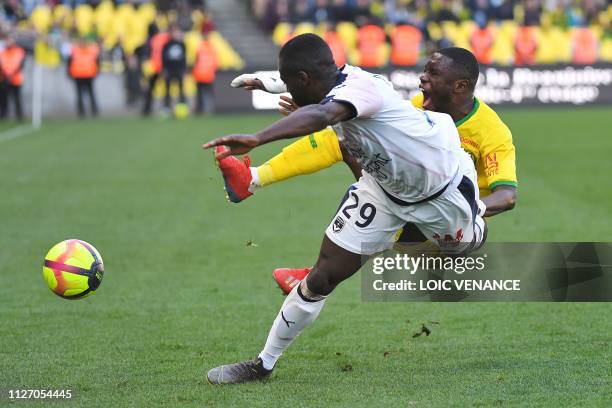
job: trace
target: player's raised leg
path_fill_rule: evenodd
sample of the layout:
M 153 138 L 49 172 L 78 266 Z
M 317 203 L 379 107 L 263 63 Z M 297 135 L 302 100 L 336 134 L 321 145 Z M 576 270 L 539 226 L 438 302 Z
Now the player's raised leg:
M 231 156 L 218 160 L 218 165 L 223 175 L 226 190 L 228 197 L 231 202 L 237 203 L 251 196 L 258 189 L 300 175 L 310 174 L 324 169 L 343 160 L 344 156 L 335 133 L 330 127 L 323 130 L 304 137 L 284 148 L 281 152 L 265 163 L 257 167 L 250 167 L 250 161 L 247 155 L 242 161 L 235 157 Z

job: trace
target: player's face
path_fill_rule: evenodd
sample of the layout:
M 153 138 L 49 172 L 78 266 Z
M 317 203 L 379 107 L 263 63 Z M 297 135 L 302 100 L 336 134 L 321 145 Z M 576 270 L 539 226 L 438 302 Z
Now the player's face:
M 279 65 L 280 79 L 286 84 L 288 92 L 290 93 L 293 100 L 300 107 L 312 104 L 316 104 L 320 102 L 324 95 L 322 96 L 316 94 L 315 90 L 317 88 L 309 76 L 305 72 L 301 71 L 296 74 L 290 73 L 283 69 L 283 64 L 280 60 Z
M 452 99 L 456 79 L 451 70 L 451 59 L 438 53 L 434 53 L 425 66 L 423 72 L 420 76 L 420 83 L 419 87 L 424 95 L 423 104 L 423 108 L 432 111 L 445 112 Z

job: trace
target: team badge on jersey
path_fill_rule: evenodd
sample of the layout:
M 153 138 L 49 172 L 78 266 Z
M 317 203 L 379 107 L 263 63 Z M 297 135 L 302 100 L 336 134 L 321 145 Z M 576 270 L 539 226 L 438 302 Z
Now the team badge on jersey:
M 345 220 L 341 217 L 339 216 L 334 220 L 333 227 L 333 232 L 337 233 L 341 231 L 343 228 L 345 224 Z

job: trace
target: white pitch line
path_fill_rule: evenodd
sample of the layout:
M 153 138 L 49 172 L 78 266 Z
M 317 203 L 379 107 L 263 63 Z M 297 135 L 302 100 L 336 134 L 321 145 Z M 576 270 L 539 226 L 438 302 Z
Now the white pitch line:
M 25 125 L 20 125 L 12 128 L 3 132 L 0 132 L 0 143 L 15 139 L 20 137 L 25 136 L 38 130 L 29 124 L 23 124 Z

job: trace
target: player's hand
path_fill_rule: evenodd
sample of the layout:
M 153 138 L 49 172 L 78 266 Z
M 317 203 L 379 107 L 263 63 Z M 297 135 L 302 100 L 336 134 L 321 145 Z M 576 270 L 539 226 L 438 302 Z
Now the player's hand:
M 250 74 L 243 74 L 233 79 L 230 85 L 234 88 L 244 88 L 248 90 L 260 90 L 271 93 L 277 94 L 287 92 L 286 86 L 282 80 L 271 76 Z
M 230 85 L 234 88 L 243 88 L 247 90 L 258 90 L 267 91 L 263 83 L 260 79 L 256 78 L 250 74 L 243 74 L 233 80 Z
M 279 111 L 282 115 L 287 116 L 291 113 L 298 109 L 299 107 L 293 100 L 292 98 L 285 96 L 281 95 L 280 97 L 281 101 L 279 101 L 279 105 L 280 107 Z
M 477 211 L 477 215 L 484 217 L 486 212 L 487 207 L 485 203 L 481 200 L 478 200 L 477 204 L 478 208 Z
M 216 154 L 217 161 L 231 155 L 237 155 L 246 154 L 255 147 L 259 145 L 259 139 L 255 136 L 251 134 L 234 134 L 215 139 L 207 143 L 202 146 L 205 150 L 217 146 L 226 146 L 227 149 Z

